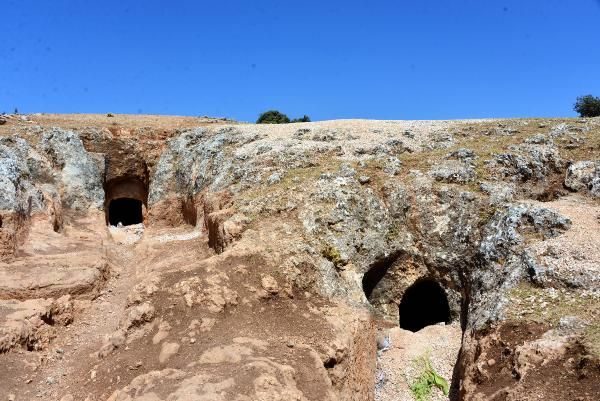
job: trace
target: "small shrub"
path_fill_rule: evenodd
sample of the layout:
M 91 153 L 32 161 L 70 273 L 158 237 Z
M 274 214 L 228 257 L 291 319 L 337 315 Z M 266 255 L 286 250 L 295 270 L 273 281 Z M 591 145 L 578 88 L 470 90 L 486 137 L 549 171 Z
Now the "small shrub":
M 304 122 L 310 122 L 311 120 L 308 115 L 303 115 L 303 117 L 290 120 L 288 116 L 282 113 L 277 110 L 270 110 L 260 114 L 260 115 L 256 122 L 258 124 L 282 124 Z
M 307 115 L 302 116 L 304 117 L 294 119 L 291 121 L 292 123 L 305 122 L 310 122 L 311 120 L 309 116 Z
M 588 95 L 578 97 L 574 106 L 574 110 L 580 114 L 580 117 L 595 117 L 600 116 L 600 98 Z
M 114 114 L 110 113 L 108 113 L 107 112 L 106 117 L 114 117 Z
M 288 116 L 276 110 L 270 110 L 265 112 L 260 115 L 256 122 L 258 124 L 283 124 L 291 122 Z
M 422 366 L 422 374 L 411 384 L 410 389 L 416 401 L 429 401 L 432 389 L 435 387 L 442 391 L 446 397 L 449 393 L 449 385 L 447 381 L 434 370 L 428 357 L 421 357 L 416 362 Z

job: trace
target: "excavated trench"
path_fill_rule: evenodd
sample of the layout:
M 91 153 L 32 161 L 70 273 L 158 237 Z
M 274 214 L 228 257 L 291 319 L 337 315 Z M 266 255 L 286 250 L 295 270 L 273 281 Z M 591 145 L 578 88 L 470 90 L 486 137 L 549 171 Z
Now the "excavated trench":
M 80 135 L 85 148 L 91 154 L 95 154 L 97 159 L 102 161 L 97 164 L 102 175 L 104 198 L 105 224 L 112 226 L 116 226 L 120 224 L 124 226 L 133 225 L 142 223 L 147 224 L 148 220 L 148 196 L 150 184 L 148 165 L 146 161 L 148 154 L 138 141 L 127 138 L 118 138 L 119 129 L 115 128 L 110 134 L 100 133 L 94 131 L 84 132 Z
M 458 364 L 462 340 L 462 313 L 465 309 L 462 295 L 454 284 L 446 282 L 443 274 L 425 265 L 417 255 L 393 254 L 372 264 L 363 276 L 362 285 L 364 293 L 378 319 L 380 328 L 386 339 L 380 347 L 384 352 L 377 352 L 377 359 L 375 401 L 386 401 L 390 399 L 412 399 L 412 394 L 398 393 L 399 389 L 408 389 L 414 379 L 409 377 L 413 365 L 421 358 L 431 359 L 438 368 L 437 373 L 446 379 L 450 387 L 450 400 L 457 400 L 460 381 L 460 374 Z

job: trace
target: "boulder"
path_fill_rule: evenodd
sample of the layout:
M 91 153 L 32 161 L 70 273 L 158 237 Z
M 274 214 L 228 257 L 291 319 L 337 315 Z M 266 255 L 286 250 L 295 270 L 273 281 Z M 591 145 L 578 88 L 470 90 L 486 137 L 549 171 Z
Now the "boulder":
M 577 192 L 581 191 L 588 192 L 594 196 L 600 197 L 600 163 L 591 161 L 580 161 L 570 165 L 567 170 L 564 185 L 571 190 Z
M 438 181 L 449 183 L 456 183 L 463 184 L 474 181 L 476 174 L 474 169 L 471 165 L 457 161 L 449 160 L 435 165 L 431 168 L 430 173 L 431 176 Z

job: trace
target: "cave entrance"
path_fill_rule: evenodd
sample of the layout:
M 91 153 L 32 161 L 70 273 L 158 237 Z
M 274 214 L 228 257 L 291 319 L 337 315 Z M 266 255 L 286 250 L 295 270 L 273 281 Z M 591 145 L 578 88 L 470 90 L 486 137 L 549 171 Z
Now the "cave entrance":
M 147 188 L 141 180 L 131 177 L 112 179 L 105 184 L 105 203 L 106 223 L 112 226 L 116 226 L 120 223 L 124 226 L 143 223 L 146 215 L 147 195 Z
M 400 328 L 414 332 L 418 331 L 427 326 L 442 322 L 446 323 L 450 323 L 450 310 L 448 301 L 445 293 L 442 287 L 436 282 L 432 280 L 423 280 L 417 282 L 407 289 L 402 298 L 399 308 Z
M 142 223 L 143 221 L 142 201 L 130 198 L 118 198 L 110 201 L 109 208 L 108 219 L 110 225 L 116 226 L 120 223 L 125 226 Z

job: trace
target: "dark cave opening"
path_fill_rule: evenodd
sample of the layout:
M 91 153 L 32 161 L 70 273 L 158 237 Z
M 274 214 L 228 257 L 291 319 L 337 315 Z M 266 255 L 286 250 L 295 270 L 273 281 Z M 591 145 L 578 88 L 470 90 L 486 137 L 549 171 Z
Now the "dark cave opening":
M 403 296 L 399 307 L 400 327 L 406 330 L 414 332 L 418 331 L 427 326 L 442 322 L 446 323 L 450 323 L 450 310 L 448 301 L 445 293 L 442 287 L 436 282 L 432 280 L 423 280 L 417 282 L 407 289 Z
M 374 291 L 377 286 L 387 273 L 391 266 L 393 262 L 397 259 L 398 255 L 395 254 L 381 259 L 374 263 L 364 275 L 362 281 L 362 285 L 366 298 L 370 301 Z
M 144 223 L 146 213 L 147 201 L 147 187 L 144 182 L 134 177 L 120 177 L 106 182 L 104 186 L 105 190 L 105 206 L 106 223 L 115 226 L 120 222 L 124 226 L 135 224 Z
M 119 223 L 125 226 L 129 225 L 142 223 L 143 221 L 142 201 L 131 198 L 119 198 L 110 200 L 108 218 L 109 224 L 115 226 Z

